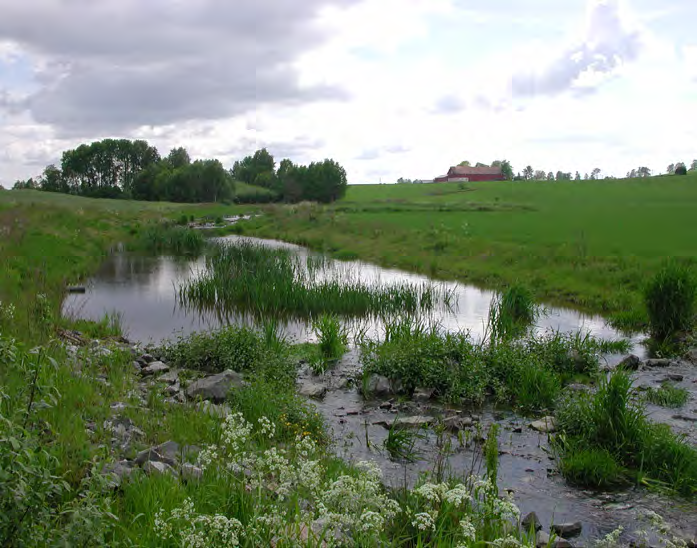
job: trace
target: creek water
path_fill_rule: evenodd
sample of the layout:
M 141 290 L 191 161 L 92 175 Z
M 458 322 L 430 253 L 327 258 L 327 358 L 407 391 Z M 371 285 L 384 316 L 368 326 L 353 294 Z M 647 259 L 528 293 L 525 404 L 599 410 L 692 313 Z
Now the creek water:
M 630 532 L 640 527 L 638 516 L 645 510 L 657 511 L 687 537 L 697 535 L 697 504 L 640 489 L 631 489 L 610 493 L 589 492 L 571 487 L 557 474 L 547 435 L 537 433 L 528 427 L 530 421 L 509 410 L 490 407 L 475 410 L 447 409 L 431 403 L 409 402 L 383 410 L 378 402 L 367 402 L 346 380 L 354 377 L 360 368 L 358 352 L 354 348 L 323 378 L 316 378 L 306 369 L 300 373 L 299 383 L 322 382 L 330 387 L 326 397 L 316 404 L 334 433 L 337 453 L 349 460 L 375 460 L 383 469 L 386 484 L 395 487 L 414 484 L 420 473 L 432 471 L 439 461 L 448 473 L 456 475 L 483 472 L 480 443 L 452 436 L 439 439 L 431 430 L 414 448 L 421 458 L 412 463 L 393 462 L 381 447 L 389 431 L 378 422 L 392 422 L 396 416 L 430 415 L 449 416 L 458 413 L 473 417 L 484 434 L 492 423 L 499 423 L 500 487 L 511 489 L 522 512 L 535 511 L 545 526 L 553 522 L 582 521 L 584 528 L 582 538 L 586 541 L 608 533 L 620 525 Z M 108 258 L 89 282 L 85 295 L 69 295 L 62 306 L 64 315 L 99 320 L 107 313 L 118 313 L 126 335 L 132 340 L 156 344 L 195 332 L 215 329 L 228 324 L 255 325 L 256 319 L 242 310 L 202 311 L 189 308 L 178 303 L 177 289 L 180 284 L 201 274 L 205 268 L 205 260 L 162 256 L 151 257 L 118 252 Z M 341 262 L 328 259 L 324 262 L 324 276 L 349 276 L 366 284 L 431 284 L 451 296 L 449 306 L 439 306 L 428 314 L 427 320 L 449 331 L 467 330 L 474 339 L 484 336 L 493 292 L 455 282 L 433 281 L 421 275 L 380 267 L 360 261 Z M 679 364 L 668 369 L 638 372 L 636 383 L 646 386 L 657 386 L 669 374 L 683 376 L 679 384 L 690 390 L 690 401 L 680 412 L 682 419 L 673 418 L 677 412 L 650 405 L 648 411 L 654 419 L 668 424 L 693 444 L 697 444 L 697 412 L 697 387 L 694 367 Z M 623 338 L 600 317 L 587 315 L 568 309 L 547 307 L 533 328 L 539 332 L 556 330 L 613 339 Z M 280 321 L 284 334 L 294 342 L 314 341 L 314 337 L 306 321 L 291 318 Z M 291 250 L 302 262 L 318 255 L 303 248 L 282 242 L 233 236 L 220 239 L 227 242 L 250 241 Z M 372 337 L 382 329 L 379 320 L 368 320 L 349 325 Z M 632 337 L 633 352 L 643 358 L 642 336 Z M 602 358 L 608 365 L 615 365 L 623 356 L 609 355 Z M 439 449 L 439 442 L 451 445 L 448 452 Z

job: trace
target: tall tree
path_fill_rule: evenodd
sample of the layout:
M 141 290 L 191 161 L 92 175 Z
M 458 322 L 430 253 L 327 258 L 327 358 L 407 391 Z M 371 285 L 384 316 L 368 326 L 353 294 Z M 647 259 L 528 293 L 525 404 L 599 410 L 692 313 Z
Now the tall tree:
M 533 168 L 529 165 L 523 169 L 523 178 L 526 180 L 532 180 L 534 176 L 534 172 Z
M 637 176 L 641 178 L 646 178 L 651 176 L 651 169 L 647 167 L 643 166 L 637 169 Z
M 693 159 L 691 166 L 690 165 L 690 170 L 697 170 L 697 159 L 695 159 L 694 161 Z
M 470 167 L 471 165 L 471 163 L 470 162 L 465 160 L 459 163 L 458 166 L 463 167 Z
M 600 168 L 594 168 L 592 171 L 591 175 L 591 179 L 596 180 L 597 180 L 600 178 L 601 170 Z
M 542 181 L 547 179 L 547 173 L 543 170 L 536 170 L 534 173 L 534 179 L 538 181 Z
M 580 181 L 581 180 L 581 176 L 579 172 L 577 170 L 574 177 L 575 182 L 576 181 Z
M 184 147 L 179 147 L 171 150 L 166 159 L 166 160 L 173 169 L 176 169 L 187 166 L 191 164 L 191 159 L 187 151 Z
M 512 181 L 514 176 L 512 165 L 509 160 L 505 160 L 497 161 L 493 162 L 491 167 L 500 167 L 502 174 L 506 180 Z
M 670 164 L 669 164 L 666 170 L 666 173 L 670 175 L 674 174 L 675 173 L 676 165 L 672 163 Z

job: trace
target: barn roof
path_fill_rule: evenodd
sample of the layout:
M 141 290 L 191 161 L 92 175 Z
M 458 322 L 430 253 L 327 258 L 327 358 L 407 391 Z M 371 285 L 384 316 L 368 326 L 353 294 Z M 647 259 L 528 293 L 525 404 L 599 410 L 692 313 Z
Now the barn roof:
M 450 168 L 449 175 L 465 176 L 474 175 L 498 175 L 502 174 L 501 167 L 482 167 L 460 166 L 454 166 Z

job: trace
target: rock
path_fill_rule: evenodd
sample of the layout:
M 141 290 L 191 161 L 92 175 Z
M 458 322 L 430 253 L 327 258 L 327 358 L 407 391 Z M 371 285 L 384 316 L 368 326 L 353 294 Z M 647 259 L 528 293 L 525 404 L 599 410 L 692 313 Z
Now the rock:
M 681 420 L 689 422 L 697 422 L 697 417 L 687 416 L 688 415 L 677 414 L 679 415 L 674 415 L 672 418 L 676 420 Z
M 413 396 L 413 400 L 417 402 L 429 402 L 432 398 L 434 393 L 434 389 L 422 388 L 417 388 L 414 392 Z
M 158 375 L 163 373 L 167 373 L 170 369 L 167 365 L 160 361 L 156 361 L 149 364 L 149 365 L 142 369 L 142 374 L 145 376 L 151 376 Z
M 298 394 L 301 396 L 314 399 L 322 399 L 326 394 L 327 390 L 327 386 L 323 384 L 311 382 L 304 382 L 298 390 Z
M 531 531 L 534 526 L 534 531 L 539 531 L 542 529 L 542 525 L 536 513 L 535 512 L 531 512 L 525 516 L 521 522 L 521 524 L 525 531 Z
M 666 382 L 670 381 L 675 382 L 681 382 L 684 380 L 684 376 L 679 374 L 667 374 L 665 378 L 664 378 L 662 382 Z
M 556 431 L 556 422 L 554 417 L 548 416 L 536 421 L 532 422 L 529 426 L 533 429 L 541 433 L 552 433 Z
M 242 374 L 229 370 L 222 373 L 204 378 L 194 382 L 186 389 L 186 395 L 191 399 L 195 399 L 200 398 L 204 400 L 209 400 L 218 403 L 223 403 L 232 387 L 241 387 L 244 383 Z
M 662 368 L 669 367 L 672 363 L 671 359 L 661 358 L 659 359 L 649 359 L 645 361 L 645 366 L 651 368 Z
M 685 356 L 685 359 L 693 364 L 697 365 L 697 348 L 693 348 L 689 350 Z
M 169 464 L 159 461 L 147 461 L 142 467 L 145 472 L 149 475 L 176 475 L 175 470 Z
M 171 396 L 175 396 L 176 394 L 180 392 L 181 388 L 180 384 L 178 383 L 171 385 L 167 386 L 164 390 L 165 394 L 171 397 Z
M 146 353 L 142 355 L 136 360 L 147 365 L 155 361 L 154 357 L 150 354 Z
M 102 469 L 101 475 L 105 477 L 109 486 L 115 489 L 119 488 L 125 479 L 129 478 L 134 471 L 134 467 L 132 463 L 127 460 L 122 460 L 115 463 L 105 465 Z
M 173 385 L 179 382 L 179 370 L 172 370 L 160 376 L 158 379 L 160 382 L 164 382 Z
M 564 538 L 558 537 L 552 542 L 552 548 L 573 548 L 572 544 Z
M 204 401 L 197 405 L 197 409 L 202 412 L 207 414 L 213 417 L 224 419 L 231 413 L 231 409 L 226 405 L 220 405 L 212 403 L 209 401 Z M 182 394 L 181 392 L 178 394 Z
M 549 534 L 542 530 L 538 530 L 536 536 L 536 548 L 546 548 L 550 542 L 550 538 Z
M 384 410 L 389 410 L 392 408 L 392 404 L 393 405 L 391 401 L 387 401 L 380 404 L 379 409 Z
M 638 370 L 641 365 L 641 361 L 639 357 L 635 355 L 631 354 L 626 357 L 618 364 L 618 368 L 622 368 L 628 370 L 634 371 Z
M 168 441 L 158 446 L 152 447 L 138 453 L 134 461 L 138 465 L 142 466 L 147 462 L 151 462 L 153 461 L 166 463 L 171 466 L 175 466 L 180 450 L 179 444 L 173 441 Z
M 202 479 L 203 475 L 203 470 L 195 465 L 188 463 L 182 465 L 180 473 L 181 477 L 186 481 L 198 481 Z
M 453 416 L 447 418 L 443 420 L 443 424 L 447 430 L 453 433 L 459 433 L 463 428 L 462 424 L 463 420 L 460 416 Z
M 557 535 L 557 536 L 566 538 L 579 536 L 582 531 L 582 526 L 581 522 L 577 522 L 554 524 L 551 527 L 551 531 Z
M 391 384 L 388 378 L 380 375 L 371 375 L 366 384 L 367 395 L 375 397 L 383 397 L 390 396 L 394 394 Z
M 418 416 L 398 418 L 391 423 L 387 421 L 377 421 L 372 424 L 383 426 L 388 429 L 392 428 L 393 426 L 400 427 L 423 427 L 431 424 L 435 421 L 432 417 Z
M 136 373 L 141 373 L 142 369 L 141 365 L 139 362 L 135 361 L 133 361 L 132 364 L 133 371 Z

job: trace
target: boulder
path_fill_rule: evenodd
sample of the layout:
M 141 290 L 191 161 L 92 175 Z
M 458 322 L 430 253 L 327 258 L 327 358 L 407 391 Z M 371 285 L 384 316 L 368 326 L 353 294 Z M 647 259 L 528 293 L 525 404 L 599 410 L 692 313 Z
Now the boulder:
M 430 388 L 417 388 L 414 392 L 413 396 L 413 400 L 417 402 L 429 402 L 432 398 L 434 393 L 434 389 Z
M 231 409 L 226 405 L 220 405 L 212 403 L 209 401 L 203 401 L 197 405 L 197 409 L 202 412 L 207 414 L 213 417 L 224 419 L 231 413 Z
M 164 390 L 165 394 L 169 396 L 174 396 L 181 391 L 181 386 L 179 385 L 181 384 L 177 383 L 172 385 L 167 386 Z
M 326 394 L 327 390 L 327 386 L 323 384 L 319 383 L 311 382 L 304 382 L 298 390 L 298 394 L 301 396 L 314 399 L 322 399 Z
M 158 379 L 160 382 L 164 382 L 173 385 L 179 382 L 179 370 L 172 370 L 160 376 Z
M 541 433 L 552 433 L 556 431 L 556 422 L 554 417 L 548 416 L 533 422 L 529 425 L 532 429 L 537 431 Z
M 542 525 L 536 513 L 535 512 L 531 512 L 525 516 L 521 522 L 522 527 L 526 531 L 534 530 L 536 532 L 542 530 Z
M 141 373 L 142 369 L 142 367 L 140 363 L 136 361 L 133 361 L 132 364 L 132 368 L 135 373 Z
M 557 535 L 557 536 L 566 538 L 575 537 L 580 535 L 582 531 L 582 523 L 577 521 L 568 523 L 554 524 L 551 527 L 551 531 Z
M 163 462 L 157 461 L 147 461 L 142 467 L 145 472 L 149 475 L 176 475 L 175 470 L 168 464 Z
M 102 469 L 101 475 L 105 477 L 109 486 L 114 489 L 119 488 L 122 484 L 123 481 L 131 476 L 135 469 L 133 463 L 127 460 L 122 460 L 117 462 L 105 465 Z
M 559 537 L 556 537 L 552 543 L 552 548 L 573 548 L 572 544 L 567 540 L 563 538 Z
M 155 361 L 154 357 L 150 354 L 146 353 L 141 355 L 141 356 L 137 358 L 138 361 L 146 365 L 147 365 Z
M 186 390 L 186 395 L 191 399 L 195 399 L 200 398 L 204 400 L 209 400 L 217 403 L 221 403 L 225 401 L 230 390 L 235 387 L 242 387 L 244 383 L 242 374 L 229 370 L 222 373 L 201 379 L 190 384 Z
M 667 374 L 663 380 L 663 382 L 670 382 L 668 381 L 677 382 L 681 382 L 684 380 L 684 376 L 680 374 Z
M 549 545 L 550 539 L 549 534 L 542 530 L 538 530 L 536 534 L 536 548 L 545 548 Z
M 151 363 L 142 369 L 142 374 L 145 376 L 152 376 L 161 374 L 166 373 L 170 370 L 169 366 L 160 361 L 156 361 Z
M 634 371 L 638 370 L 641 365 L 641 361 L 639 357 L 635 355 L 631 354 L 626 357 L 618 364 L 618 368 L 622 368 L 628 370 Z
M 203 475 L 203 470 L 195 465 L 188 463 L 184 463 L 181 468 L 180 473 L 182 479 L 186 481 L 198 481 L 202 479 Z
M 366 383 L 366 387 L 367 395 L 375 397 L 387 397 L 393 395 L 394 391 L 388 378 L 380 375 L 371 375 Z

